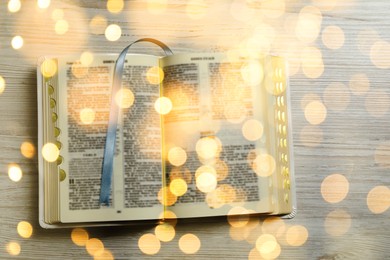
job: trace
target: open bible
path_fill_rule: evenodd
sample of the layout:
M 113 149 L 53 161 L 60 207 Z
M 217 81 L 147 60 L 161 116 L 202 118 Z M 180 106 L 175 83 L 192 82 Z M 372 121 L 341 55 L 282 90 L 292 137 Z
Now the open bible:
M 85 59 L 74 56 L 42 59 L 38 66 L 38 83 L 40 202 L 40 222 L 42 227 L 57 227 L 71 225 L 97 225 L 138 220 L 161 220 L 169 218 L 192 218 L 250 213 L 293 216 L 295 209 L 295 203 L 289 94 L 285 61 L 276 55 L 253 58 L 233 57 L 223 53 L 200 53 L 196 54 L 177 54 L 163 57 L 128 53 L 124 67 L 121 90 L 112 94 L 112 79 L 116 56 L 107 54 L 97 54 Z M 112 174 L 108 204 L 102 204 L 99 200 L 101 189 L 103 157 L 111 104 L 112 95 L 119 109 Z

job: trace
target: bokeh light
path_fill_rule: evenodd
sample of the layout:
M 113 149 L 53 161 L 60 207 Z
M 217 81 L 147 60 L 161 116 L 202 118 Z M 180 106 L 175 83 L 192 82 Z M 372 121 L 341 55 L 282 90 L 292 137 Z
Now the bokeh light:
M 227 215 L 227 219 L 229 224 L 233 227 L 243 227 L 249 223 L 249 218 L 250 218 L 248 210 L 243 207 L 237 206 L 235 206 L 230 209 Z
M 104 251 L 104 245 L 102 241 L 100 239 L 96 238 L 92 238 L 88 240 L 87 240 L 85 245 L 86 251 L 87 251 L 89 255 L 93 256 L 97 256 L 101 255 Z
M 220 143 L 219 143 L 217 138 L 208 137 L 204 137 L 200 139 L 199 139 L 196 144 L 196 151 L 199 157 L 203 159 L 208 159 L 217 157 L 219 153 L 220 149 Z
M 21 4 L 20 0 L 9 0 L 8 4 L 8 8 L 9 12 L 13 13 L 18 12 L 21 8 Z
M 110 250 L 106 249 L 104 249 L 102 253 L 97 255 L 94 255 L 94 260 L 114 260 L 114 257 Z
M 170 149 L 168 153 L 168 160 L 170 163 L 171 164 L 175 166 L 180 166 L 184 164 L 186 162 L 187 158 L 187 154 L 185 150 L 183 148 L 179 147 L 174 147 Z
M 261 227 L 261 231 L 265 234 L 270 234 L 276 237 L 280 235 L 280 233 L 284 233 L 285 229 L 286 229 L 286 225 L 283 219 L 279 218 L 281 217 L 271 216 L 273 217 L 267 217 L 263 222 Z
M 159 114 L 164 115 L 168 114 L 172 109 L 172 103 L 170 99 L 166 97 L 159 97 L 155 102 L 154 107 L 155 109 Z
M 326 216 L 324 224 L 325 229 L 327 233 L 333 236 L 340 236 L 346 233 L 347 233 L 351 226 L 351 217 L 346 211 L 341 209 L 338 209 L 331 212 Z
M 19 235 L 23 238 L 30 238 L 32 236 L 33 232 L 33 228 L 31 224 L 29 222 L 25 221 L 22 221 L 18 223 L 17 227 L 17 231 Z
M 151 66 L 153 67 L 149 68 L 146 74 L 146 77 L 149 83 L 151 84 L 155 84 L 155 85 L 159 84 L 163 81 L 164 77 L 164 72 L 161 67 L 157 66 Z
M 81 228 L 74 228 L 71 233 L 71 239 L 75 245 L 80 246 L 85 246 L 86 244 L 89 239 L 89 235 L 87 231 L 85 229 Z
M 160 240 L 153 234 L 148 233 L 141 236 L 138 241 L 138 246 L 139 248 L 144 254 L 153 255 L 157 254 L 160 250 L 161 246 Z
M 371 46 L 370 53 L 370 57 L 372 62 L 377 68 L 382 69 L 388 69 L 390 66 L 390 43 L 386 41 L 382 40 L 378 40 Z
M 170 191 L 169 187 L 163 187 L 159 190 L 158 195 L 158 199 L 161 204 L 165 206 L 170 206 L 176 203 L 177 199 L 177 196 Z
M 304 112 L 305 112 L 305 117 L 308 122 L 313 125 L 318 125 L 322 123 L 326 118 L 327 114 L 327 110 L 323 103 L 319 101 L 312 101 L 306 105 Z
M 24 44 L 24 41 L 22 37 L 20 36 L 14 36 L 12 39 L 11 44 L 13 48 L 17 50 L 18 49 L 22 48 Z
M 92 52 L 86 51 L 81 54 L 80 59 L 81 65 L 86 66 L 87 66 L 91 65 L 94 59 L 94 56 Z
M 107 10 L 112 13 L 120 13 L 123 9 L 124 5 L 124 1 L 122 0 L 108 0 L 107 3 Z
M 322 20 L 322 15 L 321 11 L 317 8 L 313 6 L 306 6 L 301 9 L 299 14 L 298 19 L 295 30 L 296 35 L 299 40 L 307 44 L 314 42 L 317 38 L 320 32 Z
M 365 94 L 369 91 L 370 87 L 370 81 L 368 77 L 365 73 L 358 73 L 353 75 L 352 75 L 349 81 L 349 87 L 352 93 L 356 95 L 361 96 Z
M 15 182 L 19 182 L 21 179 L 23 175 L 21 168 L 16 164 L 12 164 L 8 165 L 8 176 L 11 181 Z
M 40 67 L 41 68 L 41 72 L 44 77 L 49 77 L 47 78 L 54 76 L 57 72 L 57 62 L 53 59 L 45 59 L 42 63 Z
M 274 157 L 268 154 L 263 153 L 258 155 L 257 155 L 252 164 L 253 169 L 258 176 L 263 177 L 267 177 L 271 175 L 275 172 L 276 164 Z
M 276 239 L 273 235 L 269 234 L 262 234 L 257 238 L 256 243 L 256 248 L 262 257 L 262 258 L 269 259 L 274 259 L 278 257 L 281 251 L 280 245 L 278 243 Z
M 175 228 L 169 223 L 163 223 L 158 225 L 157 225 L 155 229 L 155 235 L 160 241 L 164 242 L 168 242 L 172 240 L 175 236 Z
M 91 32 L 96 35 L 105 34 L 105 31 L 107 27 L 107 19 L 104 17 L 100 15 L 96 15 L 90 20 L 89 25 Z
M 37 4 L 39 8 L 44 9 L 46 9 L 50 6 L 51 0 L 37 0 Z
M 1 75 L 0 78 L 0 94 L 2 94 L 4 92 L 6 84 L 5 80 Z
M 217 186 L 217 179 L 215 174 L 208 172 L 204 172 L 197 176 L 196 179 L 196 187 L 201 191 L 205 193 L 207 193 L 213 191 Z
M 21 247 L 19 243 L 18 242 L 10 241 L 12 242 L 7 243 L 6 247 L 6 251 L 7 251 L 9 255 L 15 256 L 19 255 L 21 251 Z
M 344 111 L 350 103 L 350 99 L 351 99 L 349 90 L 343 83 L 337 82 L 332 82 L 331 84 L 327 86 L 324 92 L 323 96 L 324 102 L 327 108 L 331 110 L 338 111 Z
M 377 186 L 370 190 L 370 191 L 367 196 L 367 204 L 368 208 L 371 212 L 375 214 L 379 214 L 383 213 L 389 209 L 390 205 L 390 190 L 388 187 L 384 186 Z
M 89 108 L 85 108 L 80 111 L 80 119 L 83 124 L 92 124 L 94 122 L 96 113 L 93 109 Z
M 177 179 L 172 180 L 169 186 L 170 191 L 176 196 L 180 196 L 184 195 L 187 191 L 187 185 L 186 181 L 180 178 L 175 178 Z
M 321 50 L 315 47 L 306 47 L 302 49 L 301 54 L 301 62 L 302 70 L 305 76 L 309 78 L 318 78 L 323 74 L 324 70 L 324 65 Z
M 250 86 L 256 86 L 260 84 L 263 80 L 264 74 L 263 67 L 260 62 L 256 61 L 250 61 L 242 66 L 241 69 L 241 75 L 244 81 L 244 82 Z
M 129 108 L 134 104 L 135 98 L 134 94 L 133 93 L 130 89 L 122 88 L 116 93 L 115 97 L 115 101 L 117 105 L 121 108 Z
M 59 35 L 63 35 L 68 32 L 69 28 L 69 23 L 65 20 L 63 19 L 59 19 L 61 20 L 56 21 L 54 29 L 55 29 L 55 32 Z
M 23 142 L 20 148 L 21 152 L 21 154 L 25 157 L 30 159 L 34 157 L 35 153 L 35 147 L 31 142 L 25 141 L 27 142 Z
M 263 136 L 263 132 L 264 128 L 262 123 L 259 121 L 254 119 L 250 119 L 245 122 L 242 127 L 242 131 L 243 135 L 246 139 L 250 141 L 254 141 L 258 140 Z
M 338 203 L 345 199 L 349 191 L 349 183 L 346 177 L 343 175 L 336 173 L 337 174 L 332 174 L 328 176 L 322 181 L 321 186 L 321 193 L 324 200 L 329 203 Z
M 307 240 L 309 235 L 307 230 L 304 226 L 300 225 L 296 225 L 289 227 L 286 232 L 286 241 L 289 245 L 294 246 L 302 246 Z
M 325 46 L 330 49 L 337 49 L 341 48 L 344 44 L 345 39 L 344 32 L 339 26 L 327 26 L 322 32 L 322 41 Z
M 115 24 L 109 24 L 105 30 L 105 36 L 107 40 L 112 41 L 116 41 L 121 37 L 122 31 L 121 27 L 119 25 Z
M 194 254 L 199 251 L 199 250 L 201 246 L 201 242 L 197 236 L 193 234 L 188 233 L 179 238 L 179 247 L 182 252 L 186 254 Z
M 42 154 L 44 159 L 48 162 L 53 162 L 57 160 L 59 156 L 60 152 L 57 146 L 53 143 L 46 143 L 42 148 Z

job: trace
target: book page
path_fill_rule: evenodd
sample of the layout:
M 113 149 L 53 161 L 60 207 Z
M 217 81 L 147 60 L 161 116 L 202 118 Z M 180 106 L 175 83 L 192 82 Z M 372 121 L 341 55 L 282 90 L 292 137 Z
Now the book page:
M 99 201 L 103 154 L 110 108 L 112 79 L 116 55 L 107 55 L 103 56 L 95 55 L 92 64 L 86 66 L 80 63 L 75 57 L 66 59 L 59 59 L 59 94 L 58 106 L 60 107 L 59 118 L 61 132 L 60 139 L 62 144 L 61 155 L 64 159 L 61 168 L 66 172 L 66 177 L 60 184 L 61 222 L 79 222 L 148 219 L 156 219 L 163 209 L 157 198 L 158 193 L 161 188 L 161 125 L 160 116 L 154 109 L 154 103 L 160 95 L 160 87 L 158 82 L 149 82 L 147 77 L 149 69 L 158 66 L 158 57 L 145 55 L 128 55 L 124 70 L 122 89 L 115 97 L 116 102 L 122 107 L 118 121 L 118 125 L 111 195 L 110 206 L 101 206 Z
M 274 171 L 275 166 L 272 148 L 269 144 L 272 138 L 272 131 L 268 130 L 270 119 L 267 110 L 267 99 L 262 86 L 262 74 L 245 79 L 245 68 L 249 63 L 245 60 L 238 59 L 230 60 L 223 54 L 184 54 L 162 58 L 162 64 L 165 75 L 163 83 L 163 95 L 171 99 L 173 107 L 171 112 L 164 117 L 164 153 L 167 160 L 166 167 L 166 183 L 169 187 L 167 204 L 169 210 L 173 211 L 178 217 L 191 217 L 225 215 L 234 207 L 244 208 L 252 212 L 263 213 L 272 212 L 270 180 L 268 173 Z M 266 173 L 259 177 L 259 167 L 255 160 L 263 160 L 262 168 Z M 261 64 L 264 60 L 260 60 L 253 64 Z

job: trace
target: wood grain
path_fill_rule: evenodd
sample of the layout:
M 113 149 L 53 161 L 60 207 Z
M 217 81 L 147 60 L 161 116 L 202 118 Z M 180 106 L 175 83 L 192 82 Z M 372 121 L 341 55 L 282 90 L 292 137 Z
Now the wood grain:
M 163 12 L 151 13 L 147 8 L 148 1 L 126 1 L 122 13 L 112 14 L 107 11 L 105 1 L 54 0 L 46 11 L 36 8 L 36 1 L 23 1 L 20 12 L 10 13 L 7 9 L 7 1 L 0 2 L 0 75 L 7 81 L 5 90 L 0 97 L 0 259 L 91 259 L 84 247 L 77 246 L 70 240 L 71 229 L 45 230 L 38 226 L 37 158 L 25 159 L 20 152 L 20 146 L 25 140 L 37 145 L 36 60 L 43 55 L 56 55 L 78 53 L 87 50 L 94 52 L 119 52 L 127 43 L 142 37 L 154 37 L 168 44 L 176 53 L 185 52 L 225 50 L 235 47 L 245 38 L 251 35 L 258 24 L 265 22 L 274 28 L 278 37 L 285 40 L 272 50 L 292 56 L 301 49 L 286 51 L 296 40 L 293 32 L 285 32 L 289 17 L 296 17 L 303 7 L 314 4 L 320 7 L 325 4 L 336 3 L 332 11 L 322 11 L 321 31 L 328 26 L 337 25 L 343 30 L 345 37 L 344 45 L 339 49 L 333 50 L 326 47 L 321 40 L 321 35 L 311 44 L 321 51 L 325 70 L 319 78 L 309 78 L 300 70 L 290 78 L 298 212 L 294 219 L 283 221 L 287 227 L 302 225 L 308 230 L 308 240 L 301 246 L 291 246 L 281 242 L 280 259 L 389 259 L 388 242 L 390 238 L 390 209 L 380 214 L 372 214 L 367 205 L 367 194 L 376 186 L 390 186 L 389 164 L 374 159 L 379 147 L 385 159 L 390 159 L 389 133 L 390 79 L 389 69 L 380 69 L 373 64 L 369 51 L 376 40 L 390 41 L 390 2 L 386 0 L 310 1 L 286 0 L 286 11 L 282 16 L 273 18 L 268 16 L 272 10 L 264 8 L 263 1 L 246 1 L 250 3 L 258 2 L 252 10 L 248 21 L 245 16 L 236 21 L 239 9 L 231 9 L 232 1 L 207 1 L 206 14 L 201 19 L 193 20 L 186 15 L 187 1 L 169 1 Z M 177 223 L 174 241 L 162 243 L 160 251 L 155 255 L 149 256 L 142 253 L 138 246 L 138 239 L 144 234 L 154 232 L 154 226 L 138 226 L 91 228 L 87 229 L 91 237 L 99 238 L 117 259 L 247 259 L 256 239 L 263 231 L 259 228 L 253 230 L 248 240 L 236 241 L 230 235 L 230 225 L 224 218 L 216 222 L 202 221 L 195 223 Z M 321 193 L 321 183 L 328 176 L 338 172 L 348 179 L 349 191 L 345 199 L 335 205 L 325 202 Z M 107 41 L 103 32 L 92 34 L 89 23 L 96 14 L 106 17 L 108 24 L 116 23 L 122 27 L 122 37 L 114 42 Z M 310 102 L 317 97 L 326 105 L 327 113 L 325 121 L 317 126 L 310 125 L 305 117 L 305 108 L 302 104 L 310 93 Z M 178 247 L 179 238 L 186 233 L 196 234 L 201 242 L 201 249 L 194 255 L 185 255 Z M 349 87 L 351 77 L 357 73 L 366 75 L 369 80 L 369 91 L 356 95 Z M 69 31 L 62 36 L 54 32 L 55 21 L 51 16 L 54 9 L 62 9 L 69 24 Z M 24 173 L 20 182 L 13 182 L 7 177 L 8 166 L 12 163 L 18 164 Z M 27 239 L 19 237 L 16 226 L 21 221 L 27 221 L 33 225 L 33 235 Z M 347 92 L 336 90 L 326 102 L 324 94 L 328 86 L 334 82 L 343 83 Z M 24 46 L 19 50 L 14 50 L 10 43 L 15 34 L 24 37 Z M 10 241 L 19 243 L 21 250 L 18 256 L 11 256 L 7 250 Z M 336 229 L 347 229 L 339 236 L 330 235 L 327 221 Z M 135 47 L 136 52 L 158 52 L 146 44 Z M 328 214 L 336 210 L 346 213 L 338 219 L 327 219 Z M 383 59 L 390 58 L 390 48 L 383 51 Z M 340 104 L 345 104 L 345 110 L 334 110 Z

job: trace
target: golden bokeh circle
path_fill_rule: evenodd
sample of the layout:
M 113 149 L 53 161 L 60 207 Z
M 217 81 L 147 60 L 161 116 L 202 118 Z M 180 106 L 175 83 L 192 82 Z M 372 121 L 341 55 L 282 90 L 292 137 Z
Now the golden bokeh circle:
M 199 238 L 196 235 L 188 233 L 179 238 L 179 247 L 182 252 L 186 254 L 194 254 L 199 251 L 199 250 L 201 246 L 201 242 Z
M 383 213 L 389 209 L 390 207 L 390 190 L 388 187 L 384 186 L 377 186 L 372 189 L 369 192 L 366 200 L 368 208 L 371 212 L 375 214 L 379 214 Z
M 334 204 L 334 203 L 338 203 L 345 199 L 348 194 L 349 190 L 349 182 L 347 178 L 343 175 L 336 173 L 337 174 L 332 174 L 328 176 L 322 181 L 321 186 L 321 193 L 323 198 L 326 202 Z
M 138 246 L 139 248 L 144 254 L 153 255 L 157 254 L 160 250 L 161 246 L 160 240 L 153 234 L 148 233 L 141 236 L 138 241 Z

